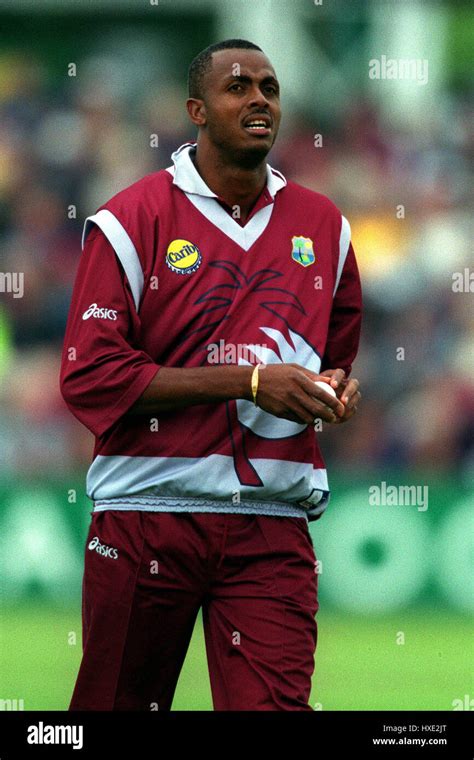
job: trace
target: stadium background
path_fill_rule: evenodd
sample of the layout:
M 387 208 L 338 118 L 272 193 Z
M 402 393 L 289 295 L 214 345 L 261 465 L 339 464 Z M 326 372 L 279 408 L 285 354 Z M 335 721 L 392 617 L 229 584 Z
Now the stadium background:
M 364 396 L 359 415 L 346 427 L 321 433 L 334 495 L 325 517 L 310 527 L 321 564 L 318 647 L 311 703 L 318 709 L 472 709 L 472 611 L 474 428 L 472 293 L 452 291 L 453 274 L 468 268 L 469 206 L 470 93 L 469 54 L 473 47 L 468 2 L 360 2 L 159 0 L 28 2 L 0 2 L 0 272 L 24 272 L 24 298 L 0 292 L 0 568 L 1 585 L 0 708 L 67 709 L 80 657 L 80 602 L 82 563 L 90 506 L 83 489 L 93 438 L 66 410 L 58 391 L 59 355 L 75 270 L 79 261 L 82 220 L 111 195 L 147 173 L 169 166 L 171 150 L 195 136 L 184 110 L 187 65 L 198 50 L 219 39 L 242 36 L 259 44 L 273 61 L 282 85 L 283 124 L 269 162 L 290 178 L 331 197 L 350 220 L 364 286 L 365 312 L 362 345 L 353 373 L 360 379 Z M 174 701 L 174 709 L 212 709 L 200 617 Z M 368 78 L 369 61 L 380 56 L 428 60 L 428 83 Z M 370 506 L 367 489 L 380 483 L 429 487 L 428 510 L 410 506 Z

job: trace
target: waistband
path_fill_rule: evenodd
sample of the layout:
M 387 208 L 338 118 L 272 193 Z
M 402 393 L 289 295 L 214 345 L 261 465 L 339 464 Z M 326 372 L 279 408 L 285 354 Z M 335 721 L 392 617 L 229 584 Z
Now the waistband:
M 97 500 L 93 502 L 94 506 L 93 512 L 110 509 L 119 510 L 135 510 L 173 512 L 219 512 L 226 513 L 300 517 L 308 520 L 306 507 L 280 502 L 270 502 L 251 500 L 244 500 L 234 503 L 230 500 L 213 500 L 203 498 L 148 496 L 129 497 Z

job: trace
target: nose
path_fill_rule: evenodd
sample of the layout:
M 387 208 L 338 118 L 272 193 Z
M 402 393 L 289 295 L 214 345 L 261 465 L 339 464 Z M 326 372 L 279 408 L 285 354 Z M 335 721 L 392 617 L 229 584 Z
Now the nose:
M 269 102 L 259 87 L 256 84 L 252 89 L 250 95 L 250 99 L 248 105 L 250 107 L 268 108 Z

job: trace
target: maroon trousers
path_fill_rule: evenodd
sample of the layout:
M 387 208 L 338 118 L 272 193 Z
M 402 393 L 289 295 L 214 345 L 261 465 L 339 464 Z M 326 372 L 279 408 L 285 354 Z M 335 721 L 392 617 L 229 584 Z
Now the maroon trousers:
M 86 543 L 82 609 L 83 623 L 83 656 L 69 710 L 170 710 L 178 678 L 186 655 L 198 611 L 202 607 L 207 656 L 214 710 L 312 710 L 309 701 L 317 638 L 316 613 L 318 609 L 316 558 L 305 518 L 213 513 L 181 513 L 107 510 L 93 513 Z

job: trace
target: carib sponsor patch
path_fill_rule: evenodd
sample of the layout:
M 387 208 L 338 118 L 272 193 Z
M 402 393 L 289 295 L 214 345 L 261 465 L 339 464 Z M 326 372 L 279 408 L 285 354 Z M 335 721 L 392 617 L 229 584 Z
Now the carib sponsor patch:
M 176 239 L 171 242 L 168 247 L 166 257 L 167 266 L 173 271 L 179 274 L 190 274 L 196 271 L 200 266 L 202 259 L 201 253 L 196 245 L 189 241 L 182 239 Z

